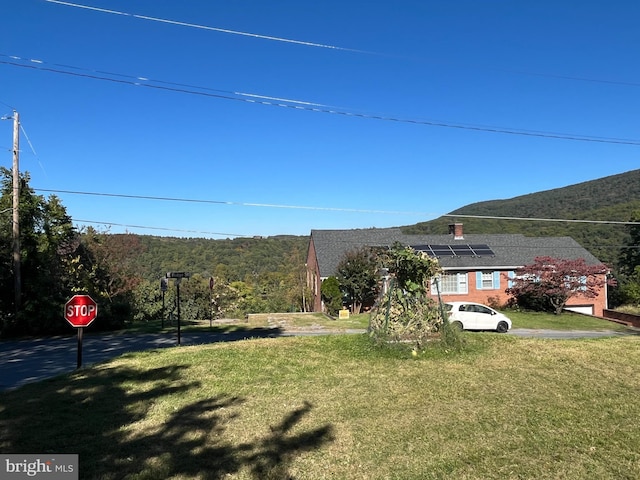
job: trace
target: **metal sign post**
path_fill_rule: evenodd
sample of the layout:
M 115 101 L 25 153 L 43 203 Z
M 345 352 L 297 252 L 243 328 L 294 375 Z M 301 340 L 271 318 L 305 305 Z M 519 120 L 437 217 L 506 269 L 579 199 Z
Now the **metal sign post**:
M 180 309 L 180 283 L 183 278 L 190 278 L 190 273 L 186 272 L 169 272 L 166 274 L 166 278 L 173 278 L 175 282 L 176 288 L 177 314 L 177 340 L 179 346 L 181 343 L 181 332 Z
M 214 278 L 210 277 L 209 283 L 210 293 L 210 327 L 211 329 L 214 315 L 214 307 L 213 302 L 214 302 L 213 298 Z
M 96 302 L 88 295 L 74 295 L 65 305 L 64 316 L 70 325 L 77 328 L 77 368 L 79 369 L 82 365 L 82 345 L 84 328 L 90 325 L 95 319 L 97 315 L 98 309 Z
M 168 288 L 168 282 L 167 278 L 161 278 L 160 285 L 161 290 L 162 294 L 162 301 L 161 322 L 161 328 L 164 329 L 165 307 L 165 294 Z

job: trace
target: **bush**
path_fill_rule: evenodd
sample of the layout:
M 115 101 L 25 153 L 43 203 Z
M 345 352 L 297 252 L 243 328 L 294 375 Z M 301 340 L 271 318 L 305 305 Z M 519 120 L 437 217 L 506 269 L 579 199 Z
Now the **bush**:
M 337 316 L 339 311 L 343 307 L 342 294 L 338 279 L 335 277 L 328 277 L 321 283 L 321 295 L 326 309 L 326 313 L 331 316 Z

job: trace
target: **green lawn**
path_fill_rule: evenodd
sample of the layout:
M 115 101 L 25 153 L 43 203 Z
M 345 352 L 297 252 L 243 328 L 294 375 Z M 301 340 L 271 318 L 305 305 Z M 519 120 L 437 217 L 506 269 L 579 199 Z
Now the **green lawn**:
M 335 319 L 319 313 L 291 313 L 279 314 L 260 314 L 250 315 L 248 319 L 212 323 L 208 320 L 194 321 L 181 321 L 181 329 L 186 332 L 191 331 L 209 331 L 224 332 L 257 328 L 281 328 L 289 330 L 316 330 L 335 331 L 360 330 L 368 328 L 369 314 L 351 315 L 349 319 Z M 560 315 L 537 312 L 523 312 L 512 310 L 503 311 L 513 322 L 513 328 L 568 330 L 589 330 L 600 331 L 604 330 L 623 331 L 628 327 L 617 323 L 593 317 L 572 313 L 564 313 Z M 164 328 L 160 328 L 162 323 L 158 320 L 150 322 L 136 322 L 128 326 L 121 333 L 153 333 L 175 331 L 178 323 L 170 324 L 167 320 L 164 324 Z
M 375 348 L 363 334 L 263 339 L 189 347 L 179 347 L 128 355 L 75 373 L 0 394 L 0 452 L 79 453 L 81 479 L 358 479 L 640 479 L 640 408 L 638 402 L 640 391 L 640 336 L 575 341 L 539 340 L 490 333 L 465 335 L 467 350 L 460 355 L 434 348 L 415 358 L 404 348 Z
M 534 312 L 522 312 L 511 310 L 502 311 L 513 321 L 513 328 L 542 329 L 567 330 L 587 330 L 600 331 L 605 330 L 622 331 L 628 328 L 626 326 L 610 321 L 578 314 L 565 312 L 560 315 L 555 315 L 550 313 Z

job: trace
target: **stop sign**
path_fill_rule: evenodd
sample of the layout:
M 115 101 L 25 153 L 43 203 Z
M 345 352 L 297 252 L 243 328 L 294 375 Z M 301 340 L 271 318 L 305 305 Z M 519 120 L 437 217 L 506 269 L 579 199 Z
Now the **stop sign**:
M 97 315 L 97 303 L 88 295 L 75 295 L 65 304 L 64 317 L 73 327 L 85 327 L 92 323 L 95 319 Z

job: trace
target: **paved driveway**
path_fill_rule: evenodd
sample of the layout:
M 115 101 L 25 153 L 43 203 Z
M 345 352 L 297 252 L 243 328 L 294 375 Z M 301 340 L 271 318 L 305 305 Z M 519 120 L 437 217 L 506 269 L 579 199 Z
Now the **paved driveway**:
M 34 339 L 1 341 L 0 346 L 0 391 L 14 388 L 75 370 L 77 366 L 77 335 Z M 83 366 L 87 366 L 107 360 L 128 352 L 178 346 L 176 334 L 144 334 L 134 335 L 112 334 L 84 335 L 83 342 Z M 190 332 L 181 334 L 181 345 L 193 345 L 220 342 L 236 341 L 249 338 L 300 335 L 315 335 L 331 333 L 323 330 L 309 331 L 284 331 L 277 329 L 261 329 L 257 330 L 224 333 Z M 571 331 L 512 329 L 508 334 L 526 337 L 534 337 L 555 339 L 590 338 L 606 336 L 639 335 L 640 331 L 629 330 L 625 332 L 603 331 Z M 345 333 L 357 333 L 364 332 L 354 330 Z

